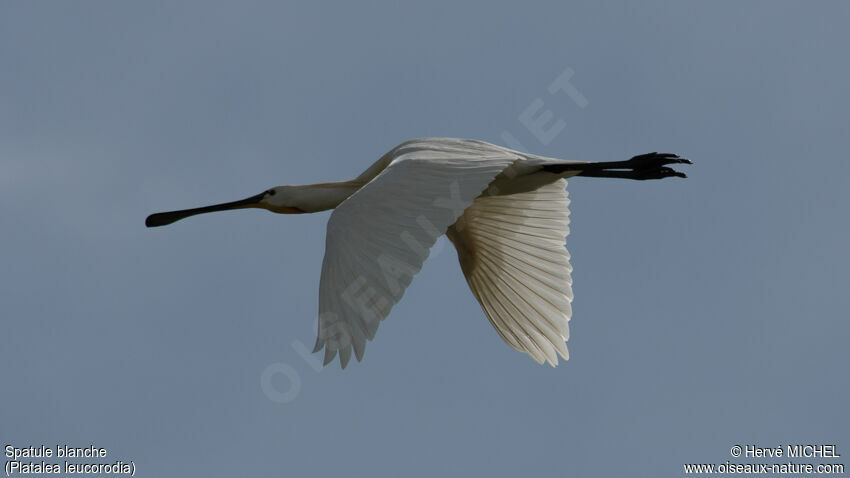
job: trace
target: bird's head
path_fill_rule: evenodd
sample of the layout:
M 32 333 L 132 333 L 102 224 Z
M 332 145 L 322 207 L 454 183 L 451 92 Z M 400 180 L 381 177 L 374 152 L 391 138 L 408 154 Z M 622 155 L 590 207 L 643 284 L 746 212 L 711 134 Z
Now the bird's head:
M 297 186 L 278 186 L 267 190 L 258 196 L 260 199 L 255 206 L 246 206 L 249 207 L 257 207 L 266 209 L 273 212 L 285 214 L 298 214 L 306 212 L 303 208 L 303 194 L 300 192 L 303 187 Z

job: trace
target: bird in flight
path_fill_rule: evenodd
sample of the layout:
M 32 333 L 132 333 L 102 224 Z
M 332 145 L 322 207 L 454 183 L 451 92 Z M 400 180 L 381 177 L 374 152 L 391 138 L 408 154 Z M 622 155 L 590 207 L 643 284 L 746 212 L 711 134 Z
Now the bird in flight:
M 673 154 L 647 153 L 625 161 L 607 162 L 570 161 L 527 154 L 477 140 L 442 138 L 426 138 L 407 141 L 393 148 L 355 179 L 340 182 L 278 186 L 242 200 L 204 207 L 152 214 L 145 219 L 148 227 L 163 226 L 196 214 L 243 208 L 260 208 L 283 214 L 310 213 L 334 209 L 327 224 L 326 245 L 320 280 L 318 336 L 314 352 L 324 349 L 324 364 L 330 363 L 338 354 L 343 369 L 353 353 L 361 361 L 367 340 L 372 340 L 381 321 L 387 317 L 423 264 L 436 240 L 445 233 L 456 249 L 460 265 L 470 289 L 498 334 L 513 348 L 529 355 L 537 362 L 557 366 L 558 355 L 567 360 L 572 291 L 570 256 L 564 244 L 569 231 L 569 203 L 565 178 L 576 176 L 644 180 L 686 176 L 667 165 L 692 162 Z

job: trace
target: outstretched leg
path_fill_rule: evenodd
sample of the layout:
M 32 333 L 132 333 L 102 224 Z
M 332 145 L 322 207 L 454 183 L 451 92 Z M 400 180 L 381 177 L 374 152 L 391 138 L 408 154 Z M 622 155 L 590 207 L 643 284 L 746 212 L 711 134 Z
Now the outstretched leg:
M 678 177 L 687 178 L 685 174 L 665 166 L 669 164 L 693 164 L 690 160 L 682 158 L 674 154 L 654 152 L 636 156 L 626 161 L 587 163 L 554 164 L 543 166 L 544 171 L 558 174 L 569 171 L 579 171 L 578 176 L 622 178 L 638 180 L 659 179 L 667 177 Z

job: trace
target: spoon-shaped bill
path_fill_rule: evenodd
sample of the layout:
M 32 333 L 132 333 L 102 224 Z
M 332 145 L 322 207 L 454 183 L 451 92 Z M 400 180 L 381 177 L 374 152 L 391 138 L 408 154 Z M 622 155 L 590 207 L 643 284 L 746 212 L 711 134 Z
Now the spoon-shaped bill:
M 266 193 L 262 193 L 242 200 L 190 209 L 181 210 L 157 213 L 151 215 L 146 218 L 145 225 L 148 227 L 157 227 L 167 225 L 182 219 L 199 214 L 243 208 L 260 207 L 258 204 L 264 197 Z

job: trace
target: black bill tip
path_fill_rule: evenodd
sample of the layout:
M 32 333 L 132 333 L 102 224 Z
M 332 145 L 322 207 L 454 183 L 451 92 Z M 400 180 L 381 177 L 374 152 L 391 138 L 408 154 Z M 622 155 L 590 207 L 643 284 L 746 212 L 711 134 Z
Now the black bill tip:
M 170 224 L 187 216 L 179 214 L 170 212 L 166 212 L 164 213 L 158 213 L 152 214 L 147 217 L 145 221 L 145 225 L 150 228 L 151 227 L 158 227 Z

